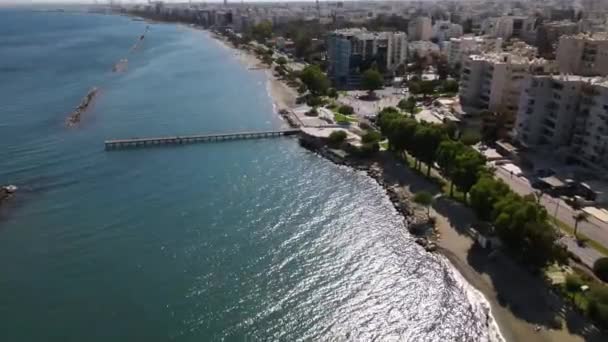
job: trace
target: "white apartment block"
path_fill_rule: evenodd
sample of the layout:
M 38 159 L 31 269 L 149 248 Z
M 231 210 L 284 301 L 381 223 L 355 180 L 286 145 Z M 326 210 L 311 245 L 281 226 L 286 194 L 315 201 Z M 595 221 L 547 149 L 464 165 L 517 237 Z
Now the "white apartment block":
M 560 37 L 556 58 L 560 69 L 560 73 L 587 76 L 608 76 L 608 33 L 597 33 L 595 34 L 580 34 Z
M 524 145 L 530 147 L 544 147 L 563 156 L 570 156 L 591 167 L 603 169 L 608 169 L 608 80 L 600 77 L 595 78 L 567 75 L 557 76 L 531 76 L 526 81 L 520 102 L 520 109 L 517 116 L 515 134 L 516 138 Z
M 433 33 L 432 22 L 431 18 L 425 17 L 419 17 L 412 20 L 411 21 L 408 26 L 408 34 L 409 40 L 413 41 L 417 41 L 419 40 L 423 41 L 427 41 L 431 39 Z
M 550 72 L 553 64 L 543 59 L 531 59 L 508 53 L 488 53 L 490 54 L 472 55 L 466 57 L 462 65 L 459 96 L 464 110 L 471 113 L 478 113 L 485 110 L 506 114 L 514 119 L 518 109 L 521 90 L 524 79 L 530 74 Z
M 463 59 L 472 54 L 491 53 L 497 53 L 501 51 L 502 43 L 502 38 L 495 38 L 475 36 L 465 36 L 458 38 L 452 38 L 446 45 L 447 56 L 449 65 L 453 68 L 462 64 Z

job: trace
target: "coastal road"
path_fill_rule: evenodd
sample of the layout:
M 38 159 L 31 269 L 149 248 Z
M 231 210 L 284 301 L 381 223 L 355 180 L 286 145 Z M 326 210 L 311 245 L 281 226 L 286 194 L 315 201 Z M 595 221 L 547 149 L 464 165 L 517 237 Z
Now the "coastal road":
M 574 219 L 575 211 L 563 201 L 545 194 L 541 199 L 541 203 L 546 209 L 550 216 L 554 216 L 559 220 L 574 228 Z M 580 222 L 578 226 L 578 231 L 582 233 L 589 238 L 596 241 L 604 246 L 608 247 L 608 225 L 592 216 L 589 216 L 587 222 Z M 499 166 L 496 169 L 495 175 L 507 183 L 513 191 L 521 195 L 526 195 L 534 193 L 534 190 L 526 178 L 514 176 Z M 589 252 L 580 255 L 581 259 L 595 260 L 602 255 L 593 249 L 593 253 Z M 583 250 L 591 250 L 591 248 L 582 248 L 573 243 L 577 247 L 570 250 L 577 254 Z M 571 244 L 567 244 L 569 248 Z

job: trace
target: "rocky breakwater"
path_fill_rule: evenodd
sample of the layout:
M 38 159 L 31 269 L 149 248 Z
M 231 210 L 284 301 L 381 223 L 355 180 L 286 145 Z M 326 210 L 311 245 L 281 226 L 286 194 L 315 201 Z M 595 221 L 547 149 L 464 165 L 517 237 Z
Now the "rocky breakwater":
M 374 157 L 361 157 L 342 149 L 328 148 L 326 139 L 308 133 L 308 130 L 304 129 L 300 141 L 302 146 L 312 151 L 337 164 L 346 166 L 364 172 L 373 179 L 386 191 L 387 195 L 395 208 L 404 217 L 404 224 L 408 229 L 408 231 L 417 237 L 416 242 L 424 247 L 429 251 L 434 251 L 436 247 L 433 241 L 436 236 L 433 218 L 428 216 L 426 210 L 413 203 L 413 194 L 404 186 L 395 181 L 393 177 L 388 174 L 383 166 L 383 158 L 378 156 Z
M 76 108 L 68 117 L 65 124 L 69 127 L 72 127 L 76 125 L 81 121 L 81 117 L 84 112 L 88 109 L 98 92 L 98 88 L 93 87 L 82 100 L 80 104 Z

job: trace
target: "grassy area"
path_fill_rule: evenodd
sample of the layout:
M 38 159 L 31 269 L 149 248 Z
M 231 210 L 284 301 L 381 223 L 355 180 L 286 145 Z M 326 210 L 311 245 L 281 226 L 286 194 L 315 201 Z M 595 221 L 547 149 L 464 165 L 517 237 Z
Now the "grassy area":
M 359 121 L 355 118 L 348 116 L 335 112 L 334 113 L 334 118 L 337 123 L 355 123 Z
M 414 114 L 417 114 L 421 112 L 422 110 L 423 109 L 419 107 L 415 107 L 414 110 Z
M 608 256 L 608 247 L 604 246 L 598 242 L 589 238 L 583 234 L 577 231 L 578 238 L 585 241 L 587 245 L 599 252 L 607 256 Z M 550 221 L 554 224 L 561 230 L 566 232 L 571 235 L 574 235 L 574 228 L 565 223 L 553 217 L 550 217 Z

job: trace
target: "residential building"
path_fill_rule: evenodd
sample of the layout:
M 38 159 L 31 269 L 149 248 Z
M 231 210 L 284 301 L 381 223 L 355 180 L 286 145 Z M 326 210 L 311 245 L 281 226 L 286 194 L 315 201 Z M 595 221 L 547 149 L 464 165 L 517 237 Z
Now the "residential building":
M 503 42 L 501 38 L 495 38 L 479 36 L 462 36 L 464 37 L 450 39 L 446 47 L 448 62 L 451 68 L 459 67 L 466 56 L 473 54 L 480 54 L 485 52 L 490 53 L 496 53 L 501 51 L 502 43 Z
M 461 37 L 463 34 L 463 27 L 458 24 L 452 23 L 449 21 L 437 21 L 433 27 L 433 38 L 437 39 L 437 41 L 441 43 L 441 42 L 455 38 Z
M 525 39 L 531 35 L 535 28 L 535 18 L 522 16 L 501 16 L 503 17 L 488 18 L 483 21 L 481 28 L 484 34 L 495 37 L 499 37 L 505 40 L 515 37 L 516 38 Z
M 510 127 L 514 122 L 518 109 L 523 80 L 530 74 L 547 73 L 553 70 L 553 64 L 543 59 L 532 59 L 505 52 L 467 56 L 462 66 L 459 95 L 463 109 L 468 113 L 479 113 L 484 111 L 499 112 L 507 118 L 506 122 Z
M 526 81 L 520 103 L 515 133 L 516 138 L 525 146 L 532 147 L 543 147 L 579 161 L 588 166 L 605 170 L 608 169 L 608 79 L 599 77 L 588 77 L 568 75 L 556 76 L 531 76 Z
M 402 32 L 371 32 L 364 29 L 346 29 L 332 32 L 327 37 L 328 74 L 337 87 L 353 87 L 357 85 L 360 73 L 375 65 L 381 72 L 389 73 L 401 64 L 405 63 L 407 55 L 407 35 Z
M 433 33 L 432 22 L 431 18 L 425 17 L 419 17 L 410 21 L 408 28 L 408 34 L 409 40 L 414 41 L 427 41 L 431 39 Z
M 579 26 L 577 23 L 570 21 L 558 21 L 556 22 L 552 22 L 544 23 L 538 27 L 536 34 L 536 45 L 538 48 L 538 52 L 540 57 L 551 59 L 555 58 L 555 51 L 560 38 L 563 35 L 572 35 L 579 32 Z
M 560 69 L 560 73 L 587 76 L 608 76 L 608 33 L 604 33 L 586 34 L 581 34 L 566 36 L 562 36 L 559 41 L 556 57 Z
M 440 52 L 440 47 L 436 44 L 429 41 L 413 41 L 408 44 L 408 59 L 413 60 L 416 56 L 424 58 L 430 57 L 431 54 Z

